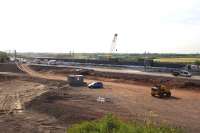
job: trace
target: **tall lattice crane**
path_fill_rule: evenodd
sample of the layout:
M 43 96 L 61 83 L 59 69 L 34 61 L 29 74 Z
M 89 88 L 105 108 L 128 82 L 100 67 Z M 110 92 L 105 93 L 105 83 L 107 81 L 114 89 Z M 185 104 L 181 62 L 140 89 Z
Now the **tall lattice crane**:
M 113 38 L 110 50 L 110 53 L 112 53 L 116 51 L 117 51 L 116 47 L 118 34 L 116 33 L 115 33 Z
M 118 35 L 119 34 L 115 33 L 112 41 L 109 53 L 108 59 L 111 59 L 114 52 L 117 51 L 116 47 L 117 43 L 117 39 Z

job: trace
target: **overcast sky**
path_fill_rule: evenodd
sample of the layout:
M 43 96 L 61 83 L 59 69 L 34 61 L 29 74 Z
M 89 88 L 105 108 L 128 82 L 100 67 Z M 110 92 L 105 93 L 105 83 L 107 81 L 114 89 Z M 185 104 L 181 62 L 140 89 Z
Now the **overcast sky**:
M 71 51 L 78 52 L 109 52 L 114 33 L 118 33 L 117 48 L 118 52 L 141 53 L 145 51 L 163 53 L 193 53 L 200 52 L 200 0 L 0 0 L 0 50 L 11 50 L 15 49 L 22 52 L 67 52 Z

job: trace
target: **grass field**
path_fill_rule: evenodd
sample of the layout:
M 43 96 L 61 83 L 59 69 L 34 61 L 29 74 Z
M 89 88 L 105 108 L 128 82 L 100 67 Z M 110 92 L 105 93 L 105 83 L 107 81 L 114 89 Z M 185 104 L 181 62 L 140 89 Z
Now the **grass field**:
M 154 59 L 154 61 L 159 62 L 164 62 L 177 63 L 194 63 L 196 61 L 200 61 L 200 58 L 161 58 L 157 59 Z
M 70 128 L 68 129 L 68 133 L 181 133 L 183 132 L 179 129 L 172 128 L 164 126 L 160 127 L 158 127 L 151 123 L 140 124 L 138 123 L 127 123 L 123 122 L 117 118 L 112 115 L 107 115 L 107 116 L 97 121 L 85 122 L 80 123 L 82 124 L 76 124 Z

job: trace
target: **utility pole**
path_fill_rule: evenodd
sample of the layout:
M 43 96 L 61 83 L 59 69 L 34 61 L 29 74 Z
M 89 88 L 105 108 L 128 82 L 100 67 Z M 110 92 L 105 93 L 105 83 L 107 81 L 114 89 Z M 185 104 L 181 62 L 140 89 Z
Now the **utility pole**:
M 146 64 L 147 66 L 146 57 L 147 59 L 146 55 L 146 51 L 145 50 L 144 57 L 144 70 L 146 73 Z
M 14 51 L 14 61 L 16 61 L 17 55 L 17 53 L 15 49 Z

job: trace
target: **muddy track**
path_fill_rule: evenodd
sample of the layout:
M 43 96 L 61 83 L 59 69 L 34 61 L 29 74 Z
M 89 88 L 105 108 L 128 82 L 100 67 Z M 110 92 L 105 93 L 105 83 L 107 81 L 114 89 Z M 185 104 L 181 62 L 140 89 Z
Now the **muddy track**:
M 44 85 L 36 83 L 33 83 L 26 81 L 15 80 L 17 79 L 14 80 L 1 82 L 0 85 L 1 85 L 0 92 L 0 111 L 1 113 L 5 113 L 7 114 L 12 113 L 15 111 L 19 110 L 19 111 L 24 109 L 23 107 L 25 102 L 31 101 L 33 98 L 47 91 L 46 87 Z
M 62 81 L 61 84 L 57 81 L 46 80 L 38 78 L 31 78 L 26 76 L 24 77 L 19 77 L 13 78 L 9 80 L 5 79 L 1 80 L 0 85 L 0 132 L 5 133 L 11 133 L 15 132 L 22 133 L 42 133 L 46 132 L 59 133 L 65 133 L 66 129 L 66 127 L 60 126 L 55 118 L 52 117 L 47 115 L 38 113 L 29 109 L 30 108 L 26 108 L 25 104 L 30 102 L 36 98 L 37 97 L 49 91 L 50 88 L 55 87 L 57 87 L 53 89 L 55 89 L 61 85 L 62 85 Z
M 24 72 L 33 77 L 43 78 L 48 79 L 56 79 L 50 76 L 46 76 L 42 74 L 38 73 L 35 71 L 31 69 L 25 64 L 19 64 L 18 62 L 17 66 L 20 70 Z

